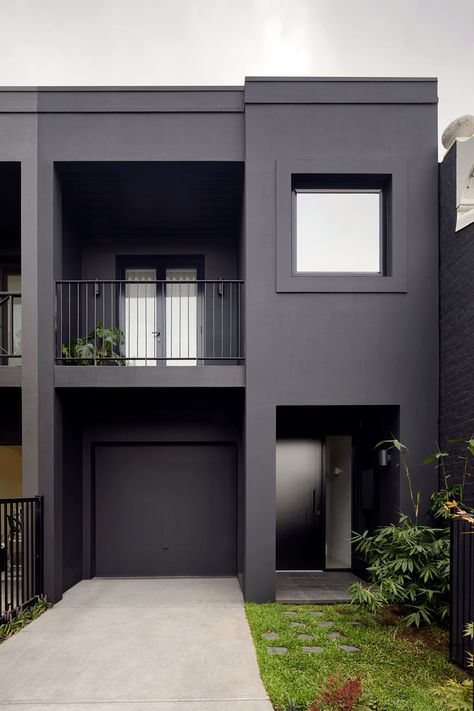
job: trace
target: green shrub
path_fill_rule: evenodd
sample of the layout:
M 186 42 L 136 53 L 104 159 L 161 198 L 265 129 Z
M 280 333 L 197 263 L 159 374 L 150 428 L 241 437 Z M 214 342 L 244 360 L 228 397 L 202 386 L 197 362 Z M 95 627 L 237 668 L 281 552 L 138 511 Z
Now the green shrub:
M 434 692 L 437 697 L 443 702 L 443 707 L 448 711 L 471 711 L 472 707 L 472 700 L 473 686 L 472 681 L 467 679 L 461 682 L 450 679 L 441 687 Z
M 446 468 L 445 461 L 450 455 L 439 450 L 425 459 L 424 464 L 434 463 L 441 468 L 444 487 L 431 496 L 431 512 L 434 518 L 442 519 L 439 528 L 418 523 L 421 500 L 420 494 L 414 492 L 407 460 L 408 449 L 397 439 L 383 441 L 377 445 L 386 444 L 399 452 L 401 468 L 405 474 L 414 515 L 401 514 L 398 523 L 376 529 L 373 533 L 366 532 L 354 534 L 352 541 L 366 563 L 370 582 L 369 587 L 357 582 L 348 589 L 352 602 L 358 604 L 371 612 L 377 612 L 385 605 L 400 605 L 406 613 L 405 621 L 410 625 L 447 621 L 449 613 L 449 589 L 450 543 L 449 530 L 445 521 L 449 516 L 448 502 L 457 499 L 462 500 L 465 483 L 469 475 L 468 466 L 469 457 L 474 456 L 474 440 L 465 441 L 466 450 L 464 473 L 459 483 L 453 484 Z
M 441 529 L 414 523 L 405 515 L 401 515 L 398 524 L 379 528 L 371 535 L 366 531 L 353 537 L 356 548 L 362 555 L 367 564 L 371 585 L 367 588 L 361 583 L 353 583 L 349 589 L 352 602 L 360 605 L 371 612 L 376 612 L 386 605 L 400 605 L 408 612 L 405 618 L 408 624 L 418 626 L 423 623 L 446 620 L 449 613 L 449 587 L 450 545 L 448 528 Z
M 117 328 L 110 329 L 104 328 L 101 322 L 98 322 L 96 327 L 89 333 L 87 337 L 74 339 L 69 346 L 63 344 L 61 349 L 62 355 L 68 365 L 100 365 L 104 366 L 115 365 L 125 365 L 125 360 L 116 350 L 124 341 L 124 337 L 122 331 Z

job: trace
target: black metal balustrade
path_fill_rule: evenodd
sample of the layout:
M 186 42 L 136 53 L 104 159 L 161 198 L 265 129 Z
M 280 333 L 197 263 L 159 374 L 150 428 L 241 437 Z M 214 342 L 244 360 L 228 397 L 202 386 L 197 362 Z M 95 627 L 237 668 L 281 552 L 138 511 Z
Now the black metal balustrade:
M 470 524 L 460 519 L 454 519 L 451 523 L 451 582 L 450 637 L 450 657 L 453 662 L 465 667 L 469 666 L 468 652 L 473 652 L 473 644 L 471 639 L 464 634 L 466 625 L 474 621 L 474 531 Z
M 42 502 L 41 496 L 33 498 L 0 499 L 0 529 L 1 533 L 0 554 L 0 620 L 5 619 L 8 614 L 33 602 L 43 593 L 42 561 L 43 531 Z
M 180 365 L 237 364 L 244 359 L 243 334 L 243 282 L 239 280 L 62 280 L 56 282 L 56 359 L 58 363 L 72 365 Z
M 21 292 L 0 292 L 0 365 L 7 365 L 20 364 L 21 352 Z

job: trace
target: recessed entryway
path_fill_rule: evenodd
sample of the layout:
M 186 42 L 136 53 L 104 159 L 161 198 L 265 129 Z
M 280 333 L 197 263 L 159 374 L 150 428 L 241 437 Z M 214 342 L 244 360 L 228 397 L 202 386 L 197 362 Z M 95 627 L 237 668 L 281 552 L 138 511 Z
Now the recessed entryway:
M 276 543 L 277 599 L 288 601 L 344 601 L 348 599 L 347 587 L 361 575 L 365 576 L 363 559 L 353 550 L 351 541 L 354 531 L 371 530 L 391 520 L 397 508 L 399 478 L 379 457 L 376 444 L 391 432 L 397 432 L 397 408 L 381 407 L 338 407 L 278 406 L 277 410 L 276 445 Z

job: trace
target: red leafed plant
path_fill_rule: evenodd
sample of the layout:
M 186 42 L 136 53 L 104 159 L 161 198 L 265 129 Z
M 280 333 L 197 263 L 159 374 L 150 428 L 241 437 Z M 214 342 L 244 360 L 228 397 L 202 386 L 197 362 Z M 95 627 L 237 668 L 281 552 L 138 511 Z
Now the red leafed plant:
M 338 680 L 330 675 L 327 680 L 327 686 L 323 693 L 315 702 L 311 707 L 310 711 L 341 710 L 351 710 L 355 708 L 361 697 L 362 693 L 362 685 L 361 678 L 357 677 L 353 679 L 347 678 L 343 680 Z

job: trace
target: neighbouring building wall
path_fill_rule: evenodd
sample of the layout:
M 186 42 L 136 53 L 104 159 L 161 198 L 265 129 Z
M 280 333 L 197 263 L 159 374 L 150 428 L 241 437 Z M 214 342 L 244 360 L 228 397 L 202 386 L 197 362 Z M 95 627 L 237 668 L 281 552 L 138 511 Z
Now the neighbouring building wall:
M 440 419 L 439 423 L 441 448 L 453 449 L 450 439 L 465 439 L 474 437 L 474 278 L 474 223 L 456 232 L 456 160 L 457 144 L 453 144 L 440 166 Z M 461 476 L 464 465 L 463 461 L 454 457 L 451 461 L 455 474 Z M 474 501 L 474 482 L 467 485 L 469 501 Z

